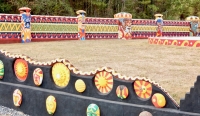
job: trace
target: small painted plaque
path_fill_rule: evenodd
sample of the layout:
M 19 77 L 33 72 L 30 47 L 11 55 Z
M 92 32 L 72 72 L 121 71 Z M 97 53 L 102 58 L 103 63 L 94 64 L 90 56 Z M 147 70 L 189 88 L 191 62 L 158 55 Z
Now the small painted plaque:
M 150 112 L 146 111 L 144 111 L 140 113 L 139 116 L 153 116 Z
M 86 84 L 85 83 L 82 79 L 78 79 L 75 83 L 75 89 L 79 92 L 84 92 L 86 88 Z
M 95 104 L 90 104 L 87 108 L 87 116 L 100 116 L 100 111 L 99 107 Z
M 159 93 L 155 93 L 152 97 L 152 101 L 153 105 L 157 108 L 162 108 L 166 105 L 166 101 L 165 97 L 161 94 Z
M 33 73 L 33 78 L 35 85 L 40 86 L 42 84 L 43 78 L 43 72 L 40 68 L 36 68 Z
M 2 79 L 4 75 L 4 65 L 2 61 L 0 59 L 0 79 Z
M 55 113 L 57 105 L 56 100 L 57 99 L 53 96 L 51 95 L 47 97 L 46 102 L 46 106 L 47 112 L 51 115 L 53 115 Z
M 22 102 L 22 94 L 20 90 L 18 89 L 16 89 L 13 93 L 13 102 L 15 106 L 20 106 Z
M 127 87 L 123 85 L 119 85 L 116 90 L 116 93 L 118 97 L 122 99 L 126 99 L 128 97 L 129 91 L 128 93 L 128 88 Z
M 25 81 L 28 75 L 28 64 L 25 60 L 21 59 L 16 59 L 16 60 L 14 64 L 14 68 L 15 74 L 20 81 Z

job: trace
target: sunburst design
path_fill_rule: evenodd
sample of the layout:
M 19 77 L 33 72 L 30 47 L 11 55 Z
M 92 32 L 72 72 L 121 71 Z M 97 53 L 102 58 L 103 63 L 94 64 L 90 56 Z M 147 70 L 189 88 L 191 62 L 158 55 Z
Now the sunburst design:
M 57 86 L 62 87 L 66 87 L 68 85 L 70 78 L 70 72 L 68 68 L 62 63 L 57 63 L 53 65 L 52 70 L 52 76 L 54 81 Z
M 15 74 L 20 81 L 25 81 L 28 75 L 28 64 L 25 60 L 21 59 L 16 59 L 16 60 L 14 64 L 14 68 Z
M 152 91 L 152 87 L 151 83 L 150 83 L 146 81 L 140 80 L 136 80 L 134 83 L 134 88 L 135 92 L 137 95 L 139 97 L 143 99 L 149 99 L 151 97 Z
M 98 72 L 95 77 L 94 80 L 95 85 L 100 92 L 105 94 L 110 92 L 112 90 L 113 86 L 113 76 L 109 73 L 105 71 L 100 71 L 102 72 Z

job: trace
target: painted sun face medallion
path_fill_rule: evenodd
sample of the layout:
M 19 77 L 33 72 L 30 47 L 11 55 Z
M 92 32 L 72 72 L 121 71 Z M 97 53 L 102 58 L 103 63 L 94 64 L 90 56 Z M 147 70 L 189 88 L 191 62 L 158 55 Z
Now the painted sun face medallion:
M 28 64 L 25 60 L 21 59 L 16 59 L 16 60 L 14 64 L 14 68 L 15 74 L 20 81 L 25 81 L 28 75 Z
M 22 102 L 22 94 L 20 90 L 18 89 L 16 89 L 13 93 L 13 102 L 15 106 L 20 106 Z
M 56 110 L 56 104 L 57 106 L 56 101 L 56 100 L 54 96 L 51 95 L 47 97 L 46 102 L 46 107 L 47 111 L 50 115 L 54 114 Z
M 90 104 L 87 108 L 87 116 L 100 116 L 100 111 L 99 107 L 95 104 Z
M 35 85 L 40 86 L 43 80 L 43 72 L 40 68 L 36 68 L 33 73 L 33 78 Z
M 0 59 L 0 79 L 2 79 L 4 75 L 4 65 L 2 61 Z
M 86 84 L 85 83 L 82 79 L 78 79 L 75 83 L 75 89 L 79 92 L 84 92 L 86 88 Z
M 166 105 L 166 101 L 165 97 L 161 94 L 159 93 L 155 93 L 152 97 L 152 102 L 155 107 L 160 108 L 164 107 Z
M 134 83 L 134 88 L 135 92 L 139 98 L 145 99 L 149 99 L 151 97 L 152 91 L 152 87 L 151 83 L 150 83 L 146 81 L 140 80 L 136 80 Z
M 128 88 L 127 87 L 123 85 L 119 85 L 116 90 L 116 93 L 118 97 L 122 99 L 126 99 L 128 96 Z
M 104 94 L 106 94 L 110 92 L 112 90 L 113 86 L 113 77 L 111 73 L 104 71 L 103 71 L 96 73 L 96 74 L 94 78 L 94 82 L 96 87 L 99 91 L 100 92 Z
M 55 84 L 60 87 L 66 87 L 68 85 L 70 78 L 70 72 L 68 68 L 62 63 L 55 63 L 52 68 L 52 76 Z

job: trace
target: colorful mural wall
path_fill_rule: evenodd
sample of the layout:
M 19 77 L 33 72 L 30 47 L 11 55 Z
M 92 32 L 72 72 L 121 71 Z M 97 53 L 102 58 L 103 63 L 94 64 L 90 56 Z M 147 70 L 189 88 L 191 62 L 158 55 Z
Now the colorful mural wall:
M 32 37 L 31 41 L 45 41 L 68 40 L 78 40 L 78 18 L 76 17 L 62 16 L 53 16 L 35 15 L 31 15 L 31 37 Z M 118 19 L 112 18 L 85 17 L 85 28 L 86 32 L 85 35 L 85 39 L 118 39 Z M 0 43 L 4 43 L 21 42 L 21 16 L 17 14 L 0 14 Z M 141 38 L 145 38 L 152 37 L 156 36 L 156 31 L 157 27 L 156 23 L 154 19 L 132 19 L 131 31 L 132 39 Z M 168 37 L 177 36 L 189 36 L 190 28 L 190 23 L 191 22 L 187 21 L 164 20 L 163 23 L 163 29 L 162 36 L 170 36 Z
M 157 83 L 149 79 L 140 77 L 129 77 L 123 76 L 112 69 L 107 67 L 97 68 L 96 70 L 88 72 L 83 72 L 77 69 L 68 61 L 64 59 L 56 59 L 49 62 L 38 62 L 26 56 L 18 54 L 13 55 L 6 51 L 0 50 L 0 89 L 0 104 L 7 107 L 23 112 L 26 114 L 37 116 L 48 116 L 52 115 L 57 116 L 66 116 L 67 113 L 70 116 L 147 116 L 199 116 L 200 114 L 199 106 L 200 94 L 200 76 L 198 76 L 194 86 L 189 93 L 186 94 L 185 98 L 180 100 L 180 107 L 168 92 Z

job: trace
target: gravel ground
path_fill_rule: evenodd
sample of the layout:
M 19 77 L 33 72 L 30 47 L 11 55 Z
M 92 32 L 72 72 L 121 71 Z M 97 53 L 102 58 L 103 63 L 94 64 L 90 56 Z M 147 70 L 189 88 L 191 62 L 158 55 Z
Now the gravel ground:
M 0 116 L 29 116 L 31 115 L 27 115 L 22 112 L 14 110 L 15 109 L 11 109 L 3 106 L 0 106 Z

